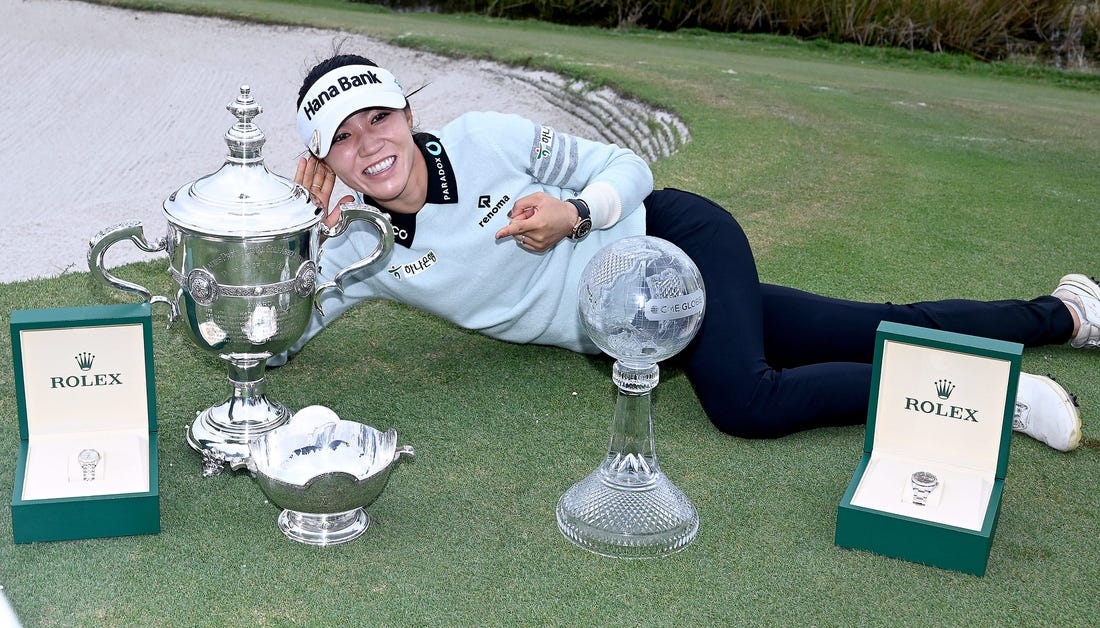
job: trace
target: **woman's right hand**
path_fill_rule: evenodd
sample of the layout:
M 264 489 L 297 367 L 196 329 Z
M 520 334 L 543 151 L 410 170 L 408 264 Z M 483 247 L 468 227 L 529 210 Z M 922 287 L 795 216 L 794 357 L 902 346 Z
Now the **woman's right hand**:
M 331 228 L 339 222 L 340 216 L 340 206 L 346 203 L 354 201 L 354 197 L 350 195 L 343 197 L 334 206 L 330 207 L 330 200 L 336 181 L 336 174 L 321 160 L 311 155 L 299 158 L 295 174 L 294 181 L 308 190 L 315 205 L 321 209 L 324 216 L 322 220 L 325 225 Z

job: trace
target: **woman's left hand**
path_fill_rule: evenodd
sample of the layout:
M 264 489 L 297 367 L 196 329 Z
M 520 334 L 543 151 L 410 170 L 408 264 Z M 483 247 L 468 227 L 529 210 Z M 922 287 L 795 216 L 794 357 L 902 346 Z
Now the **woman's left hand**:
M 509 213 L 510 223 L 496 233 L 496 239 L 512 237 L 520 247 L 530 251 L 540 253 L 548 250 L 564 238 L 570 235 L 579 217 L 576 207 L 572 204 L 542 192 L 538 192 L 533 194 L 517 199 Z
M 308 189 L 312 201 L 323 213 L 323 221 L 326 226 L 331 228 L 339 222 L 340 214 L 339 205 L 355 200 L 353 196 L 346 196 L 330 206 L 331 197 L 336 181 L 336 174 L 324 162 L 310 155 L 299 158 L 294 180 L 298 184 Z

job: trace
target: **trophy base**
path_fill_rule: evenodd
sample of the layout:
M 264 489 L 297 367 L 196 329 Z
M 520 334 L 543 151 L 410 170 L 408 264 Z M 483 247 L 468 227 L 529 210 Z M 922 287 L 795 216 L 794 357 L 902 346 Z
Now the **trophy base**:
M 305 513 L 286 509 L 278 517 L 278 526 L 285 536 L 300 543 L 317 546 L 330 546 L 350 542 L 362 535 L 369 528 L 370 518 L 364 508 L 359 508 L 342 513 L 326 514 Z
M 262 395 L 254 398 L 232 397 L 201 412 L 189 428 L 187 434 L 187 442 L 192 448 L 203 456 L 203 477 L 209 477 L 221 473 L 225 467 L 239 468 L 245 465 L 250 456 L 249 441 L 287 423 L 293 414 L 281 403 L 271 401 Z
M 683 493 L 659 471 L 650 477 L 650 481 L 639 485 L 620 484 L 608 477 L 601 468 L 575 484 L 560 498 L 557 508 L 558 527 L 567 540 L 584 549 L 603 556 L 633 559 L 657 557 L 677 552 L 692 542 L 698 531 L 699 521 L 696 509 Z

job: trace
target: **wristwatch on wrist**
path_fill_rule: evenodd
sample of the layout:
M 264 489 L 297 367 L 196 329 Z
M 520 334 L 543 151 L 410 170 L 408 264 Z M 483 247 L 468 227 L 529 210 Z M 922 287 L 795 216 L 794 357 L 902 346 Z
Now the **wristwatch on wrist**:
M 578 221 L 574 226 L 569 237 L 574 240 L 580 240 L 587 236 L 592 227 L 589 208 L 586 202 L 579 198 L 566 199 L 570 203 L 575 206 L 578 212 Z
M 911 482 L 913 494 L 912 500 L 915 505 L 922 506 L 926 505 L 928 499 L 931 494 L 939 485 L 939 479 L 933 474 L 926 471 L 917 471 L 911 475 Z

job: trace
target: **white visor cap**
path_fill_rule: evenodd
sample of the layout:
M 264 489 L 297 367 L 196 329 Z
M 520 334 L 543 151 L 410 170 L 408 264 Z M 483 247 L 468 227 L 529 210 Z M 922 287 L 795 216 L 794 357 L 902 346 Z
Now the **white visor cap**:
M 403 89 L 395 77 L 388 71 L 380 67 L 363 65 L 348 65 L 333 70 L 325 74 L 310 87 L 297 110 L 297 127 L 302 141 L 317 158 L 327 157 L 335 133 L 344 120 L 358 111 L 373 108 L 403 109 L 407 103 Z

